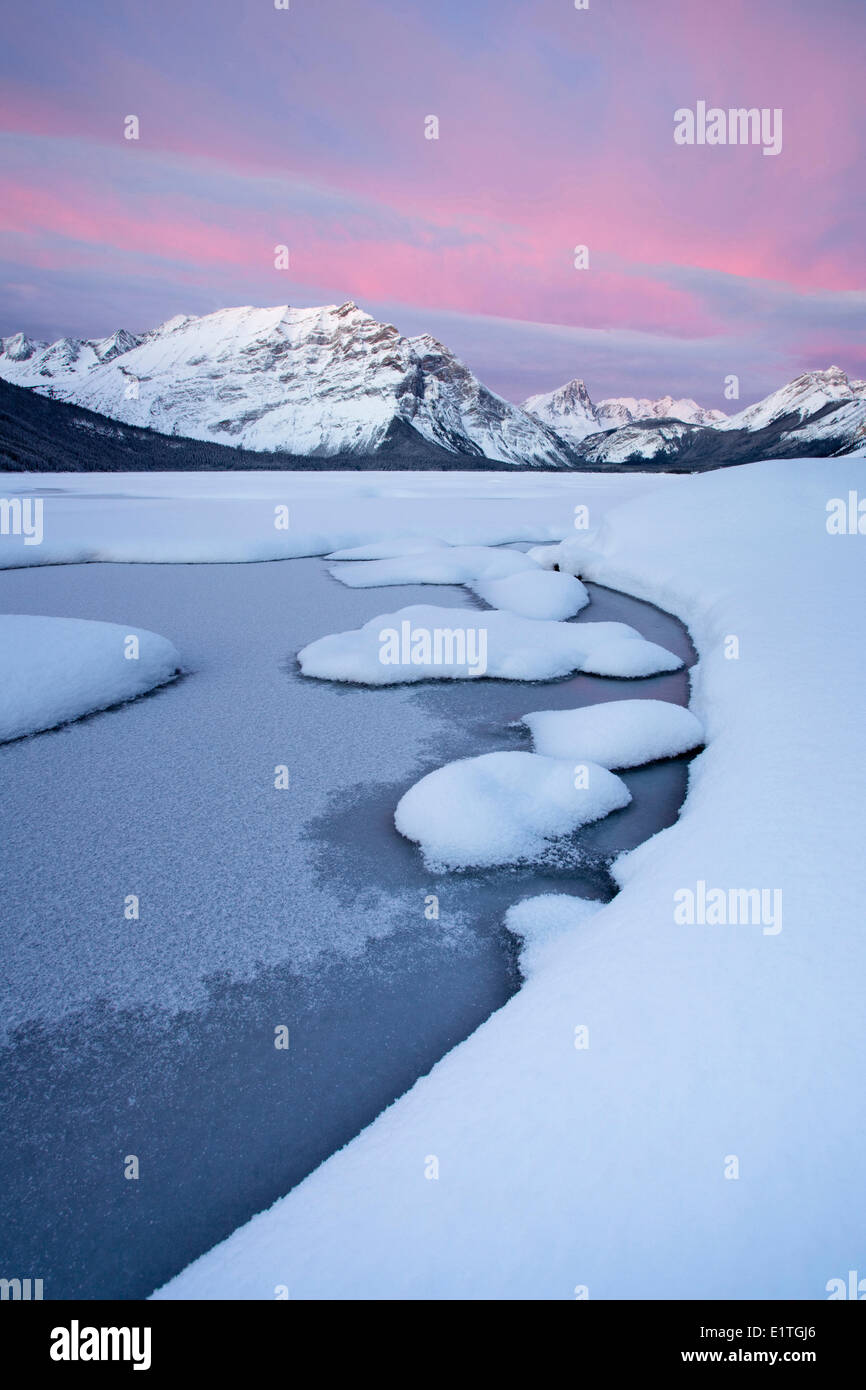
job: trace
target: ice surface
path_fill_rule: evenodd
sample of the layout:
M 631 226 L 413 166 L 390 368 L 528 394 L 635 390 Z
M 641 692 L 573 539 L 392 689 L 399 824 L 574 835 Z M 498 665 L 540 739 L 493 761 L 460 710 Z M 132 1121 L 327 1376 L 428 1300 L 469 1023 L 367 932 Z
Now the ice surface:
M 0 615 L 0 742 L 53 727 L 135 697 L 171 680 L 180 670 L 181 662 L 177 651 L 165 637 L 137 628 L 89 620 L 23 615 Z
M 536 753 L 561 758 L 588 758 L 608 768 L 626 768 L 681 754 L 700 745 L 704 739 L 701 723 L 692 712 L 670 702 L 650 699 L 635 699 L 602 703 L 569 710 L 532 711 L 520 721 L 529 727 Z
M 537 860 L 549 850 L 551 842 L 630 803 L 631 794 L 623 781 L 597 764 L 587 763 L 576 778 L 573 763 L 524 752 L 496 752 L 451 762 L 424 777 L 404 794 L 395 811 L 395 825 L 402 835 L 420 844 L 426 862 L 433 869 L 495 866 Z
M 398 794 L 427 769 L 426 750 L 437 740 L 445 761 L 466 751 L 412 687 L 355 692 L 302 678 L 287 668 L 294 650 L 339 622 L 361 622 L 375 610 L 375 596 L 335 585 L 319 561 L 301 560 L 287 564 L 225 566 L 84 565 L 10 571 L 0 575 L 0 603 L 10 612 L 106 619 L 170 636 L 191 675 L 150 697 L 44 735 L 0 745 L 0 779 L 4 800 L 2 847 L 3 919 L 16 927 L 4 933 L 0 991 L 0 1042 L 14 1029 L 37 1019 L 53 1030 L 98 999 L 110 999 L 114 1009 L 164 1015 L 205 1006 L 213 980 L 252 980 L 289 962 L 297 979 L 316 976 L 322 956 L 345 960 L 364 952 L 366 941 L 394 933 L 415 912 L 417 893 L 408 907 L 399 869 L 373 852 L 383 830 L 354 820 L 357 798 L 381 800 L 380 820 L 387 838 Z M 117 932 L 118 885 L 141 896 L 143 932 Z M 273 786 L 278 763 L 289 767 L 289 790 Z M 399 855 L 421 860 L 390 828 Z M 439 922 L 453 920 L 454 903 L 443 904 Z

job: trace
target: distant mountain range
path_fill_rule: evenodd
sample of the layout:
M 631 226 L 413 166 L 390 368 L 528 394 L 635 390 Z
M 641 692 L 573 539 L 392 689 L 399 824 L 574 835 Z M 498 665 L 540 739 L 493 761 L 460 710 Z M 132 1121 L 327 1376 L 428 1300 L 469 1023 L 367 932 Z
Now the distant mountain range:
M 583 380 L 574 379 L 551 393 L 532 396 L 523 402 L 523 409 L 545 423 L 572 445 L 579 445 L 587 436 L 622 428 L 635 422 L 671 419 L 694 425 L 715 425 L 727 420 L 727 416 L 719 410 L 705 409 L 689 398 L 677 400 L 667 396 L 656 401 L 626 397 L 604 399 L 594 406 Z
M 762 401 L 730 417 L 686 399 L 609 398 L 593 404 L 581 379 L 516 405 L 487 389 L 446 347 L 428 335 L 408 338 L 349 303 L 321 308 L 232 308 L 201 317 L 179 316 L 140 336 L 121 330 L 102 340 L 61 339 L 50 345 L 19 334 L 0 339 L 0 379 L 74 409 L 54 412 L 54 426 L 15 391 L 0 392 L 0 467 L 57 469 L 65 466 L 102 468 L 301 467 L 423 467 L 655 468 L 692 471 L 764 457 L 843 454 L 866 445 L 866 382 L 850 380 L 840 368 L 808 372 Z

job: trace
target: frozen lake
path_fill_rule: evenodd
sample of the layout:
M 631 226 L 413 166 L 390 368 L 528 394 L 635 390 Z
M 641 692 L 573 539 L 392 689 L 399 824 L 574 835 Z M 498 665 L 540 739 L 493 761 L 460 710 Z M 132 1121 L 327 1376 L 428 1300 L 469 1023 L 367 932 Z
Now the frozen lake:
M 4 1269 L 44 1278 L 46 1297 L 142 1297 L 290 1188 L 362 1128 L 520 987 L 514 942 L 500 925 L 505 908 L 524 895 L 553 890 L 609 898 L 608 860 L 673 821 L 686 791 L 686 758 L 623 774 L 635 797 L 631 806 L 580 832 L 559 863 L 545 868 L 433 876 L 393 827 L 393 807 L 408 785 L 429 770 L 463 754 L 529 746 L 526 733 L 505 727 L 527 711 L 641 696 L 687 702 L 687 672 L 627 682 L 580 675 L 552 683 L 452 682 L 371 690 L 304 680 L 293 655 L 309 641 L 411 603 L 471 604 L 465 590 L 445 586 L 350 590 L 331 578 L 320 559 L 253 564 L 92 564 L 12 570 L 0 575 L 2 611 L 94 618 L 149 628 L 173 640 L 191 674 L 130 705 L 1 748 L 5 808 L 2 865 L 6 968 L 0 987 L 4 1030 L 0 1217 Z M 621 620 L 692 662 L 694 654 L 682 625 L 648 605 L 589 585 L 593 601 L 576 621 Z M 124 919 L 124 898 L 140 897 L 140 920 Z M 290 768 L 289 791 L 273 788 L 277 764 Z M 139 1157 L 140 1180 L 124 1179 L 124 1157 Z M 439 896 L 440 920 L 424 918 L 425 896 Z M 274 1049 L 274 1028 L 290 1029 L 289 1051 Z

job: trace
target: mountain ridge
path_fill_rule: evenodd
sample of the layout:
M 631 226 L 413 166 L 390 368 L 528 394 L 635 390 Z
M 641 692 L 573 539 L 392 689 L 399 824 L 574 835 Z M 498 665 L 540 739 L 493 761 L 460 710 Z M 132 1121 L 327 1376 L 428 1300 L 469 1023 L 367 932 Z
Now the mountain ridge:
M 47 346 L 18 335 L 0 341 L 0 377 L 129 424 L 210 442 L 238 444 L 254 451 L 281 451 L 316 457 L 375 454 L 401 421 L 429 444 L 453 453 L 545 467 L 568 467 L 574 462 L 569 447 L 548 427 L 484 386 L 454 354 L 429 334 L 408 338 L 348 302 L 304 310 L 285 305 L 262 309 L 245 306 L 198 317 L 176 316 L 148 334 L 99 340 L 62 339 Z
M 199 316 L 179 314 L 141 335 L 119 329 L 102 339 L 63 338 L 48 344 L 19 332 L 0 340 L 0 380 L 146 433 L 236 451 L 261 461 L 247 466 L 300 466 L 294 460 L 331 461 L 335 467 L 372 466 L 378 457 L 389 467 L 400 457 L 408 467 L 483 467 L 488 462 L 509 467 L 590 468 L 646 466 L 686 471 L 758 458 L 851 452 L 866 445 L 866 382 L 852 379 L 838 366 L 805 372 L 758 402 L 733 415 L 700 406 L 693 399 L 609 397 L 594 404 L 581 377 L 515 405 L 488 389 L 447 347 L 429 333 L 408 337 L 349 302 L 309 308 L 240 306 Z M 28 415 L 19 403 L 8 417 Z M 216 461 L 195 466 L 236 466 Z M 144 451 L 162 458 L 156 445 Z
M 654 401 L 647 398 L 610 397 L 593 404 L 585 383 L 581 378 L 575 378 L 551 392 L 532 396 L 523 401 L 522 408 L 555 430 L 571 444 L 578 445 L 589 435 L 627 426 L 638 421 L 653 419 L 674 419 L 690 424 L 716 424 L 728 418 L 722 411 L 700 407 L 691 397 L 677 400 L 668 395 Z

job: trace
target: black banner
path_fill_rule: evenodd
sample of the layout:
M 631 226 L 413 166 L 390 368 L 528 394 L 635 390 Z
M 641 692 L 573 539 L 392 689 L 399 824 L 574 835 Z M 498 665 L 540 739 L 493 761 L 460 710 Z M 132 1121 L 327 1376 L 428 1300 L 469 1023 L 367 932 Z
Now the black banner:
M 185 1373 L 226 1377 L 270 1366 L 296 1375 L 301 1354 L 308 1373 L 310 1355 L 332 1374 L 341 1354 L 355 1361 L 369 1351 L 371 1331 L 381 1340 L 384 1363 L 412 1337 L 423 1356 L 423 1370 L 429 1374 L 440 1357 L 444 1372 L 453 1373 L 457 1350 L 451 1334 L 469 1336 L 480 1352 L 480 1335 L 500 1334 L 502 1348 L 511 1344 L 517 1316 L 522 1338 L 540 1321 L 547 1331 L 568 1337 L 576 1375 L 581 1368 L 612 1373 L 633 1369 L 664 1374 L 674 1368 L 805 1367 L 822 1375 L 845 1369 L 848 1375 L 859 1366 L 864 1332 L 863 1312 L 839 1302 L 574 1302 L 565 1306 L 535 1302 L 516 1311 L 511 1303 L 364 1303 L 353 1303 L 289 1302 L 6 1302 L 0 1311 L 5 1365 L 18 1364 L 20 1375 L 48 1373 L 51 1379 L 95 1375 L 107 1369 L 116 1375 L 143 1373 L 154 1379 Z M 407 1370 L 404 1352 L 400 1351 L 401 1377 Z

